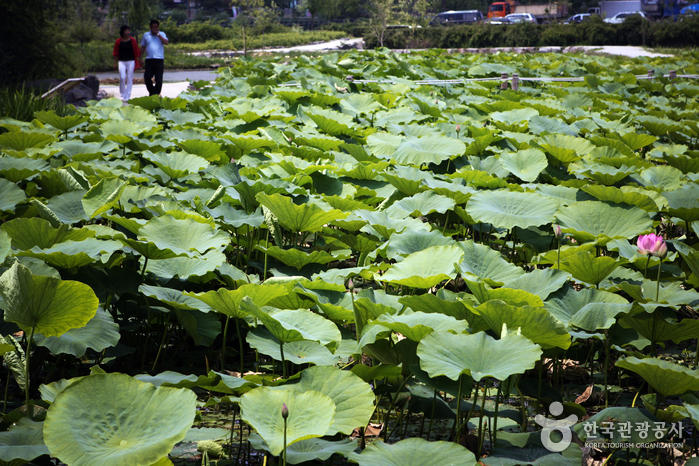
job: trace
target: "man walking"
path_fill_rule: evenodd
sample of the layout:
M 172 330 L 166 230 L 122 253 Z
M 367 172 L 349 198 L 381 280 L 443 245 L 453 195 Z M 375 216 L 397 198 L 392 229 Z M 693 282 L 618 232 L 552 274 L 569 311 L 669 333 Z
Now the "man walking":
M 168 45 L 169 41 L 164 33 L 159 30 L 159 21 L 154 19 L 150 21 L 150 32 L 143 35 L 141 43 L 141 56 L 139 61 L 143 64 L 143 55 L 146 55 L 144 79 L 149 95 L 159 95 L 161 91 L 164 68 L 164 45 Z M 155 78 L 155 84 L 151 83 L 153 78 Z

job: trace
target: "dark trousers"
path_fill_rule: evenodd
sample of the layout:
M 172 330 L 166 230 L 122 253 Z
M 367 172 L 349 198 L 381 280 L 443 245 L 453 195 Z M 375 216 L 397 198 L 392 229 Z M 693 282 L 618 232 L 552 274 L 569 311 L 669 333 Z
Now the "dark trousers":
M 144 76 L 145 84 L 150 95 L 159 95 L 161 92 L 164 69 L 164 59 L 146 59 L 145 64 L 145 71 Z M 153 76 L 155 79 L 155 84 L 152 83 Z

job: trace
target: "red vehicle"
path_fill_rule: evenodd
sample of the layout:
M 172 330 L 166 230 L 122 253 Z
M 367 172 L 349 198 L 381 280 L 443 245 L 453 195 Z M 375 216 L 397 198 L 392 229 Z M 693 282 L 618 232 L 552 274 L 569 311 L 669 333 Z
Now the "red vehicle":
M 568 6 L 554 2 L 546 4 L 530 5 L 520 5 L 514 0 L 495 2 L 490 5 L 487 15 L 488 19 L 504 17 L 512 13 L 531 13 L 537 20 L 537 22 L 541 23 L 552 20 L 566 18 L 568 14 Z

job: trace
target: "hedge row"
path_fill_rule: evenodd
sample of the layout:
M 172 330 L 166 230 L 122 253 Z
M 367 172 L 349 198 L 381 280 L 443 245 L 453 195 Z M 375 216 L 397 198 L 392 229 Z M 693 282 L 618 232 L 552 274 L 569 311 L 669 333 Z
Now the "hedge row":
M 588 45 L 640 45 L 654 47 L 672 47 L 695 46 L 699 43 L 699 16 L 683 17 L 681 21 L 650 21 L 637 17 L 633 17 L 618 25 L 605 23 L 598 17 L 584 23 L 567 25 L 561 24 L 542 25 L 527 23 L 508 25 L 479 24 L 448 27 L 433 27 L 415 30 L 400 29 L 388 31 L 384 41 L 384 47 L 397 49 L 410 48 L 467 48 L 512 47 L 563 46 Z M 365 47 L 370 48 L 378 47 L 379 43 L 376 37 L 365 33 Z

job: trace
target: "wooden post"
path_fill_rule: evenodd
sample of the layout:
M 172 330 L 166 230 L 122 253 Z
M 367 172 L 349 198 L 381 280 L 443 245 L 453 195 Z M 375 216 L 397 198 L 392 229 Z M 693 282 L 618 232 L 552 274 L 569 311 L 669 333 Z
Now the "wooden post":
M 669 74 L 670 79 L 673 80 L 677 78 L 676 71 L 677 70 L 670 70 Z
M 502 78 L 501 89 L 503 90 L 507 89 L 508 85 L 507 84 L 508 73 L 501 73 L 501 80 Z
M 512 79 L 512 88 L 514 91 L 518 91 L 519 85 L 519 77 L 518 73 L 514 73 Z
M 649 69 L 648 72 L 648 77 L 649 79 L 653 79 L 654 77 L 654 71 L 653 69 Z

